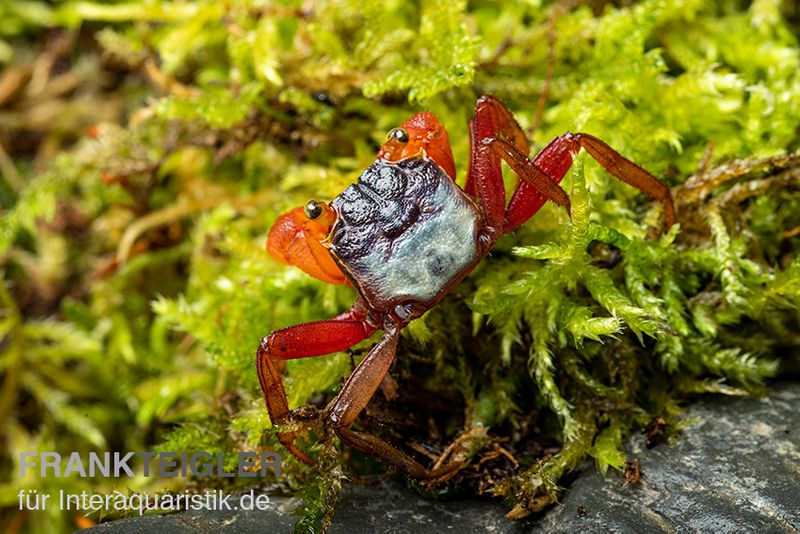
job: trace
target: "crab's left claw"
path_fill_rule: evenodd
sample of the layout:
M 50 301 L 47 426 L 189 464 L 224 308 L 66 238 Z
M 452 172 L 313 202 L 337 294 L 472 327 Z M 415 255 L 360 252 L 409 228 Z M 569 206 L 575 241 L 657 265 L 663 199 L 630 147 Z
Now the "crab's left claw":
M 327 236 L 336 217 L 334 210 L 329 206 L 321 202 L 311 201 L 306 206 L 293 209 L 279 216 L 269 233 L 267 240 L 267 250 L 271 256 L 282 262 L 296 266 L 313 277 L 332 284 L 347 284 L 347 279 L 339 268 L 322 242 Z

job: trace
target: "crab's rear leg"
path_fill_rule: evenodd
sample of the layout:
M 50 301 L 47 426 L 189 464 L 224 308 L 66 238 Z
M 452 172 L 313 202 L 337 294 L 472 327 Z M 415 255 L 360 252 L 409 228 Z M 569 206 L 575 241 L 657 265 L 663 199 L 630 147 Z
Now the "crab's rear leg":
M 675 208 L 669 187 L 641 167 L 624 157 L 604 142 L 597 138 L 588 134 L 567 134 L 554 138 L 532 161 L 516 146 L 502 139 L 496 138 L 483 139 L 483 144 L 488 145 L 498 156 L 503 158 L 522 180 L 514 194 L 506 212 L 504 230 L 508 233 L 536 213 L 543 203 L 548 199 L 569 208 L 568 199 L 562 189 L 556 185 L 563 177 L 571 164 L 573 155 L 583 148 L 608 172 L 623 181 L 662 202 L 666 229 L 675 224 Z M 546 182 L 545 177 L 549 178 L 552 182 Z
M 676 217 L 674 203 L 669 187 L 643 168 L 620 154 L 603 141 L 591 135 L 582 133 L 574 134 L 568 134 L 559 137 L 566 143 L 572 143 L 576 146 L 573 151 L 577 152 L 579 146 L 585 149 L 603 168 L 616 177 L 661 202 L 663 206 L 665 221 L 665 227 L 668 229 L 676 223 Z
M 280 425 L 288 422 L 289 409 L 286 395 L 279 371 L 274 364 L 274 360 L 284 360 L 323 355 L 345 349 L 370 336 L 377 329 L 367 321 L 361 305 L 358 301 L 353 308 L 332 319 L 302 324 L 278 330 L 263 338 L 257 352 L 256 367 L 265 402 L 273 425 Z M 304 463 L 313 465 L 314 461 L 294 444 L 294 432 L 277 433 L 278 440 L 293 454 Z
M 504 233 L 511 232 L 538 212 L 548 199 L 534 184 L 530 183 L 523 178 L 518 184 L 506 209 L 504 224 Z M 570 147 L 559 141 L 559 138 L 555 138 L 536 155 L 532 161 L 534 166 L 557 184 L 562 180 L 572 163 Z M 524 160 L 528 159 L 525 153 Z

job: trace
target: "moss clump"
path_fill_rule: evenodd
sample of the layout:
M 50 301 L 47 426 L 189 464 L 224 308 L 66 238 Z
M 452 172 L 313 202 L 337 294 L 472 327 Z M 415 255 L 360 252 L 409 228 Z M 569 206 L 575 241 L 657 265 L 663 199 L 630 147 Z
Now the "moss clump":
M 605 141 L 673 186 L 681 228 L 649 239 L 659 208 L 582 157 L 564 183 L 573 203 L 573 220 L 551 205 L 508 238 L 443 303 L 405 330 L 393 371 L 399 396 L 390 402 L 378 394 L 359 425 L 435 457 L 460 458 L 469 466 L 435 491 L 468 490 L 504 496 L 517 518 L 557 498 L 559 479 L 588 455 L 602 471 L 624 467 L 623 436 L 659 416 L 676 428 L 680 404 L 699 392 L 762 393 L 764 378 L 797 368 L 800 285 L 798 181 L 800 170 L 800 58 L 796 36 L 776 0 L 758 0 L 745 9 L 731 1 L 648 0 L 626 7 L 518 2 L 317 2 L 208 1 L 103 3 L 68 0 L 57 5 L 30 1 L 0 6 L 0 125 L 0 250 L 3 254 L 0 417 L 3 425 L 3 525 L 68 529 L 74 519 L 55 510 L 22 516 L 16 508 L 19 489 L 113 491 L 116 480 L 16 478 L 19 451 L 176 450 L 234 453 L 255 448 L 277 449 L 252 366 L 258 339 L 275 328 L 336 315 L 354 301 L 352 289 L 326 286 L 266 257 L 263 237 L 277 214 L 310 198 L 333 198 L 370 164 L 385 132 L 419 109 L 433 110 L 448 127 L 462 180 L 469 160 L 466 124 L 477 96 L 490 92 L 507 103 L 539 147 L 565 131 L 587 131 Z M 322 457 L 325 470 L 313 472 L 289 459 L 280 483 L 306 496 L 301 526 L 324 526 L 337 499 L 342 474 L 380 472 L 380 466 L 312 435 L 301 445 Z M 285 382 L 291 405 L 324 404 L 372 342 L 368 340 L 346 353 L 288 363 Z M 136 479 L 124 487 L 149 492 L 179 488 L 183 480 Z M 547 91 L 541 116 L 536 103 Z

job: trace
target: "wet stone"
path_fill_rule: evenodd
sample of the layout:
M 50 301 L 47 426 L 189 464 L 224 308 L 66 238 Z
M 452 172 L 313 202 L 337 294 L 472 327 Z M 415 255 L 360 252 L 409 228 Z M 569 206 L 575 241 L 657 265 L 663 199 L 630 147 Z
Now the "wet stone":
M 425 500 L 395 480 L 376 487 L 347 485 L 329 531 L 333 534 L 354 534 L 380 532 L 402 533 L 481 532 L 509 533 L 539 531 L 560 532 L 798 532 L 800 524 L 800 382 L 773 383 L 768 399 L 755 399 L 708 396 L 686 409 L 685 418 L 696 418 L 696 423 L 684 430 L 673 447 L 662 443 L 647 450 L 642 434 L 633 435 L 628 443 L 629 458 L 640 459 L 642 476 L 639 484 L 624 486 L 621 475 L 614 473 L 603 479 L 588 462 L 559 504 L 538 517 L 514 523 L 502 518 L 506 510 L 496 499 Z M 221 529 L 234 532 L 290 532 L 297 518 L 289 513 L 298 503 L 297 499 L 273 496 L 271 509 L 257 512 L 186 512 L 162 516 L 148 516 L 107 523 L 90 530 L 94 533 L 218 533 Z
M 682 432 L 674 446 L 662 444 L 647 450 L 642 435 L 633 436 L 628 443 L 628 458 L 640 458 L 642 478 L 635 486 L 622 487 L 621 477 L 608 477 L 605 481 L 590 468 L 576 479 L 559 507 L 554 508 L 532 524 L 551 532 L 587 531 L 646 532 L 700 531 L 707 532 L 798 532 L 800 526 L 800 383 L 783 383 L 772 386 L 768 399 L 733 398 L 721 396 L 707 397 L 686 409 L 686 418 L 697 418 L 697 422 Z

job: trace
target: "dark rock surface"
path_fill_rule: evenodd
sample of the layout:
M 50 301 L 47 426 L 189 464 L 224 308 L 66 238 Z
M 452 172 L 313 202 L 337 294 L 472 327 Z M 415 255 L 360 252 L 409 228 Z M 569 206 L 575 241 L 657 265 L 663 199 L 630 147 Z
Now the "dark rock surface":
M 532 524 L 549 532 L 573 532 L 577 530 L 628 532 L 659 532 L 688 531 L 715 532 L 796 532 L 800 530 L 800 383 L 776 384 L 767 399 L 732 398 L 720 396 L 708 397 L 687 409 L 686 418 L 697 418 L 697 422 L 682 432 L 674 446 L 660 445 L 652 449 L 645 449 L 642 435 L 631 437 L 628 446 L 629 457 L 640 458 L 642 477 L 638 485 L 623 487 L 619 477 L 603 479 L 594 472 L 585 472 L 574 481 L 560 506 L 552 509 Z
M 774 383 L 769 398 L 753 399 L 709 396 L 688 408 L 685 417 L 697 420 L 683 432 L 673 447 L 662 444 L 646 450 L 643 435 L 632 436 L 628 445 L 629 457 L 640 459 L 642 476 L 640 483 L 623 487 L 622 478 L 614 473 L 603 480 L 588 463 L 559 504 L 535 519 L 513 523 L 502 518 L 506 510 L 499 502 L 487 499 L 437 501 L 425 500 L 395 481 L 377 487 L 347 486 L 329 531 L 333 534 L 352 534 L 382 532 L 488 532 L 505 533 L 534 531 L 561 532 L 711 532 L 800 532 L 800 383 Z M 145 516 L 108 523 L 91 529 L 91 533 L 217 533 L 221 530 L 246 533 L 291 532 L 296 517 L 289 513 L 299 502 L 293 498 L 273 497 L 270 510 L 255 512 L 186 512 L 163 516 Z

